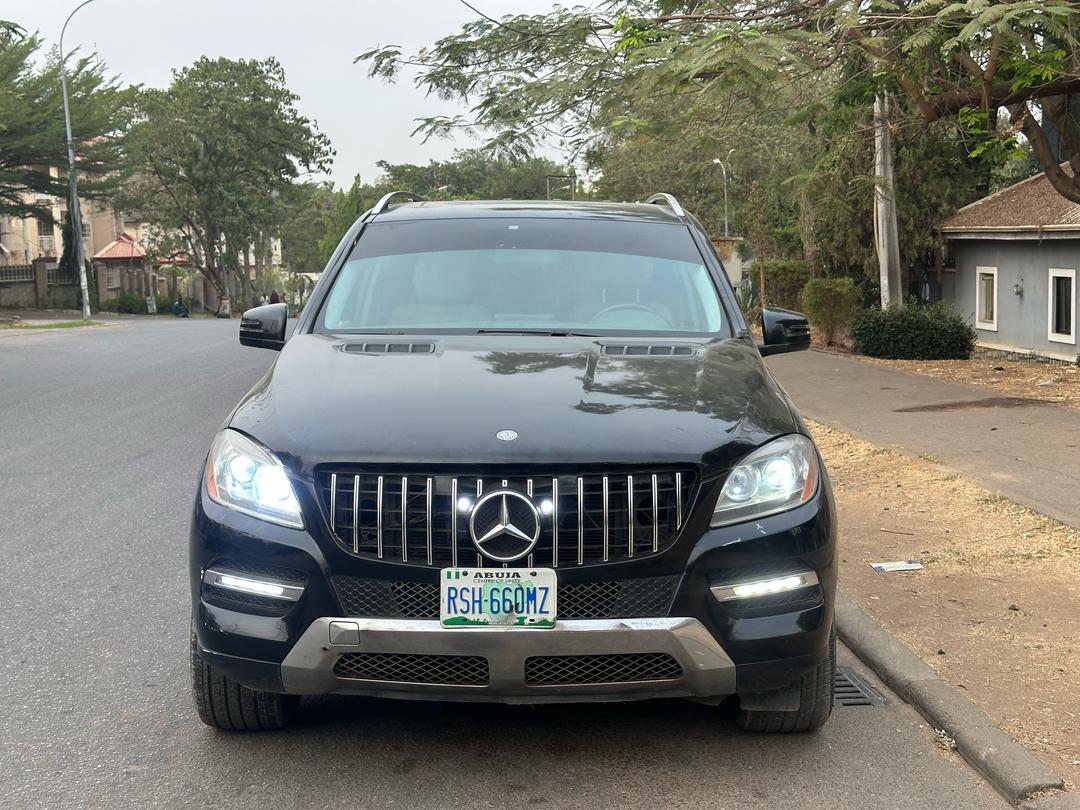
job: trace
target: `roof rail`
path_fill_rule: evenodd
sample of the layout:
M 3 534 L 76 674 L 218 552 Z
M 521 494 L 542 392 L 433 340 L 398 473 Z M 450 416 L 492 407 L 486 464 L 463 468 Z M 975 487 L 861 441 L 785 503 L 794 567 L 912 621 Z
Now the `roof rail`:
M 677 199 L 673 195 L 665 193 L 657 193 L 649 197 L 645 202 L 649 204 L 665 204 L 670 207 L 675 216 L 682 217 L 686 215 L 684 210 Z
M 393 191 L 383 196 L 370 211 L 371 215 L 379 214 L 385 211 L 390 205 L 393 198 L 399 195 L 404 195 L 408 197 L 410 201 L 419 202 L 426 201 L 426 198 L 412 192 L 406 191 Z

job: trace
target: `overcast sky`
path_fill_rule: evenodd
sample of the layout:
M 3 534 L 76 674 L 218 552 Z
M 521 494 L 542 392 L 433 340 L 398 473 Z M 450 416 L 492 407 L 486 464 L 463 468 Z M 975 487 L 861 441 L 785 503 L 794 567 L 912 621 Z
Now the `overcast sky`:
M 78 12 L 68 26 L 64 44 L 69 49 L 77 45 L 97 51 L 109 67 L 126 82 L 162 87 L 169 83 L 172 68 L 189 64 L 202 55 L 236 58 L 276 57 L 283 64 L 289 87 L 300 96 L 300 111 L 317 122 L 337 151 L 331 175 L 336 184 L 347 186 L 357 173 L 369 181 L 377 175 L 376 161 L 423 163 L 448 157 L 456 146 L 468 146 L 467 142 L 428 141 L 409 136 L 420 115 L 460 112 L 451 105 L 427 97 L 407 80 L 391 85 L 367 78 L 364 66 L 352 64 L 355 56 L 371 46 L 397 44 L 409 52 L 453 31 L 475 15 L 456 0 L 96 0 Z M 29 31 L 38 31 L 50 46 L 56 42 L 65 18 L 80 0 L 35 0 L 11 6 L 3 16 L 12 17 Z M 543 11 L 552 7 L 552 0 L 470 0 L 473 4 L 490 16 Z

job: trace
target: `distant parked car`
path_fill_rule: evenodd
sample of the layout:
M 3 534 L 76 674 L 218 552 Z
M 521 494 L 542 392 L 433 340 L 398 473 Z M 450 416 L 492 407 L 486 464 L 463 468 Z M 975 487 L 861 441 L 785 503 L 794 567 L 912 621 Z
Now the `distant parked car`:
M 742 727 L 772 733 L 818 728 L 830 716 L 834 665 L 835 516 L 827 475 L 803 422 L 760 356 L 809 346 L 809 328 L 798 313 L 766 309 L 762 314 L 764 344 L 755 344 L 726 276 L 700 225 L 666 194 L 643 204 L 512 202 L 431 203 L 394 193 L 360 218 L 341 242 L 287 341 L 284 303 L 245 312 L 240 343 L 282 351 L 273 368 L 242 400 L 212 444 L 196 496 L 190 538 L 193 609 L 191 655 L 195 704 L 204 723 L 229 731 L 282 728 L 291 718 L 301 695 L 339 693 L 404 698 L 504 702 L 607 701 L 676 696 L 714 703 L 736 695 Z

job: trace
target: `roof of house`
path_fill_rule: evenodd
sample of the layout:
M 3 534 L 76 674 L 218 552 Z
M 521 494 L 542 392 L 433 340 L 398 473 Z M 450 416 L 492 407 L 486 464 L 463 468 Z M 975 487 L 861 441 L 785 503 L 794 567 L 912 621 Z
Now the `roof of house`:
M 144 259 L 145 253 L 133 236 L 125 232 L 121 232 L 116 239 L 111 242 L 104 248 L 92 257 L 95 261 Z
M 1054 189 L 1045 173 L 1040 173 L 1000 190 L 962 208 L 944 221 L 941 230 L 946 235 L 966 234 L 974 236 L 980 233 L 1014 233 L 1034 236 L 1056 232 L 1080 232 L 1080 205 L 1067 199 Z M 1071 170 L 1067 163 L 1061 166 L 1070 175 Z

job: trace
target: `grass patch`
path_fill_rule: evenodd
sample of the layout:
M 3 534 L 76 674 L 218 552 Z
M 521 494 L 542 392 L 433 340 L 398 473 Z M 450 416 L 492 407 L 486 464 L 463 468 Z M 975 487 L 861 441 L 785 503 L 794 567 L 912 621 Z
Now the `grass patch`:
M 77 320 L 79 321 L 63 321 L 57 322 L 25 324 L 21 323 L 0 324 L 0 329 L 15 330 L 65 329 L 72 328 L 102 326 L 102 322 Z

